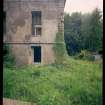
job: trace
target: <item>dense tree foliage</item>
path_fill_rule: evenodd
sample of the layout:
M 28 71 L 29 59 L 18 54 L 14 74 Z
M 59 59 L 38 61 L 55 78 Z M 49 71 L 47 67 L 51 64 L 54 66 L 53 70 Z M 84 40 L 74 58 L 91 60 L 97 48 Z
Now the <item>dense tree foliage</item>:
M 93 51 L 97 51 L 101 49 L 102 49 L 102 45 L 103 33 L 102 26 L 103 28 L 103 22 L 101 13 L 99 9 L 97 7 L 92 13 L 82 14 L 77 12 L 73 13 L 70 15 L 65 13 L 65 18 L 64 16 L 65 20 L 64 22 L 65 28 L 65 39 L 67 50 L 69 55 L 74 55 L 80 52 L 80 51 L 86 49 L 84 50 Z
M 80 40 L 81 41 L 80 39 L 81 35 L 81 13 L 74 13 L 70 16 L 69 14 L 65 14 L 65 22 L 64 20 L 65 24 L 64 22 L 65 26 L 65 30 L 64 28 L 65 32 L 65 40 L 67 44 L 67 48 L 69 55 L 70 53 L 74 54 L 79 51 L 81 47 L 80 42 L 81 44 Z

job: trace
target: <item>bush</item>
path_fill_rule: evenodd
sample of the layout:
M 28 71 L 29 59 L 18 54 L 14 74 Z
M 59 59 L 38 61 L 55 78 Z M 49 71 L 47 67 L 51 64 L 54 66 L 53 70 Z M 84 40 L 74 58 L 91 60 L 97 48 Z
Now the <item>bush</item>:
M 3 46 L 3 62 L 4 60 L 3 65 L 6 67 L 10 67 L 10 68 L 15 65 L 15 61 L 13 56 L 11 55 L 10 50 L 10 46 L 5 44 Z
M 90 52 L 86 50 L 81 50 L 81 52 L 77 55 L 74 57 L 77 59 L 87 60 L 92 61 L 94 60 L 94 58 Z

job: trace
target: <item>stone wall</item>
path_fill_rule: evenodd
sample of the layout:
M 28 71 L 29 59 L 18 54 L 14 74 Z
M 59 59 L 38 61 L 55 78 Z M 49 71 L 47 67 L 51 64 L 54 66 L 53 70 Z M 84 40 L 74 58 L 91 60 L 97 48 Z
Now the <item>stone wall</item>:
M 55 39 L 56 35 L 56 33 L 60 30 L 59 27 L 60 27 L 62 31 L 64 27 L 61 21 L 62 21 L 62 19 L 64 7 L 65 0 L 4 0 L 4 11 L 6 11 L 6 34 L 4 38 L 4 42 L 21 43 L 53 43 Z M 11 47 L 12 53 L 15 57 L 16 58 L 16 62 L 18 65 L 23 64 L 33 64 L 33 52 L 31 48 L 31 44 L 11 44 Z M 31 12 L 34 11 L 41 11 L 42 13 L 42 35 L 38 37 L 33 36 L 32 33 L 32 16 Z M 40 44 L 42 48 L 42 60 L 41 64 L 48 64 L 54 62 L 55 57 L 54 59 L 53 45 L 49 44 Z M 36 46 L 36 44 L 33 45 Z

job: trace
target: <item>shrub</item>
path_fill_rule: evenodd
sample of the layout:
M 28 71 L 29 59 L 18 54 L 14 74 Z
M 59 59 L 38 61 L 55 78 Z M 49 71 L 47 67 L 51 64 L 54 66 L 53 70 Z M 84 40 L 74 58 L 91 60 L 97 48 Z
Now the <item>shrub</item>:
M 10 50 L 10 46 L 5 44 L 3 46 L 3 62 L 4 60 L 3 65 L 6 67 L 11 67 L 15 65 L 15 61 L 13 56 L 11 55 Z
M 66 49 L 64 41 L 63 33 L 62 32 L 58 32 L 56 35 L 54 47 L 53 47 L 55 55 L 55 62 L 57 63 L 61 63 L 65 60 L 66 54 Z
M 77 55 L 74 57 L 77 59 L 87 60 L 92 61 L 94 60 L 94 58 L 90 52 L 86 50 L 81 50 L 81 52 Z

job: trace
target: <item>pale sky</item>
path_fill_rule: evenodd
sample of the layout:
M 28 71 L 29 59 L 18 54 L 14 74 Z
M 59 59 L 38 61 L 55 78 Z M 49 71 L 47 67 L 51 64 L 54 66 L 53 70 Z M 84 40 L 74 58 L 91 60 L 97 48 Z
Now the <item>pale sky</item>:
M 70 13 L 74 12 L 78 12 L 85 13 L 89 12 L 89 13 L 95 8 L 97 7 L 102 10 L 100 11 L 103 11 L 103 0 L 66 0 L 65 8 L 65 12 L 72 14 Z

